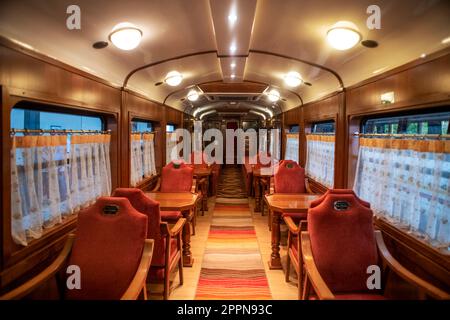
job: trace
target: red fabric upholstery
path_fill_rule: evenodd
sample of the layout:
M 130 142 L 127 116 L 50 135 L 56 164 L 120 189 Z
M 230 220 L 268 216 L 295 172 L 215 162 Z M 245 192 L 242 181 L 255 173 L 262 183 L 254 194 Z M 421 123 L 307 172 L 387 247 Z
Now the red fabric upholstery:
M 319 205 L 314 208 L 310 208 L 308 212 L 308 230 L 310 235 L 312 251 L 317 268 L 332 292 L 346 292 L 367 290 L 366 284 L 367 276 L 366 270 L 368 266 L 377 264 L 378 260 L 372 220 L 373 214 L 370 209 L 362 205 L 354 194 L 339 194 L 329 193 Z M 334 201 L 346 201 L 349 205 L 348 209 L 340 211 L 334 209 Z
M 66 290 L 66 299 L 120 299 L 125 292 L 134 277 L 141 259 L 144 244 L 147 234 L 147 217 L 135 210 L 126 198 L 100 197 L 95 204 L 84 210 L 78 216 L 76 237 L 68 265 L 76 265 L 80 267 L 81 273 L 81 289 Z M 110 206 L 117 206 L 119 210 L 116 214 L 103 214 L 103 208 Z
M 353 190 L 349 189 L 328 189 L 321 197 L 311 202 L 310 207 L 311 208 L 313 208 L 319 205 L 325 199 L 328 194 L 350 194 L 354 195 L 356 199 L 360 202 L 360 204 L 368 208 L 370 208 L 370 203 L 363 200 L 358 197 Z
M 178 219 L 182 218 L 182 213 L 179 211 L 160 211 L 161 219 L 163 221 L 171 223 L 175 223 L 179 220 Z
M 305 182 L 305 172 L 304 168 L 300 167 L 295 161 L 288 160 L 281 161 L 275 174 L 274 175 L 274 189 L 275 193 L 306 193 Z
M 128 199 L 133 207 L 140 212 L 148 216 L 148 228 L 147 237 L 150 239 L 154 239 L 154 245 L 152 261 L 151 265 L 160 267 L 164 266 L 165 260 L 165 240 L 162 236 L 160 228 L 161 218 L 160 214 L 159 203 L 145 196 L 142 190 L 135 188 L 118 188 L 114 191 L 113 196 L 120 197 L 124 197 Z
M 186 192 L 190 191 L 192 186 L 193 180 L 193 168 L 187 165 L 183 162 L 180 162 L 178 168 L 175 167 L 173 161 L 165 166 L 162 170 L 161 183 L 160 192 Z
M 153 282 L 159 281 L 163 279 L 164 279 L 164 275 L 165 269 L 160 266 L 154 266 L 152 262 L 152 265 L 149 271 L 149 280 Z M 170 257 L 169 261 L 173 261 L 178 251 L 177 248 L 177 240 L 175 239 L 171 239 L 170 243 L 171 243 Z M 164 246 L 165 244 L 165 238 L 164 240 Z

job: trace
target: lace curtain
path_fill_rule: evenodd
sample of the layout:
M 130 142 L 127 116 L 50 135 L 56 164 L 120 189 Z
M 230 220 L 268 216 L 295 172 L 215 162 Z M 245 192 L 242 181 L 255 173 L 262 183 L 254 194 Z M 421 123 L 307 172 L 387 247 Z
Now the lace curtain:
M 305 169 L 308 176 L 327 187 L 332 188 L 334 184 L 334 167 L 335 145 L 335 136 L 309 134 L 306 136 L 307 140 L 307 156 Z
M 12 236 L 17 244 L 27 245 L 30 240 L 40 238 L 45 228 L 49 228 L 61 222 L 65 216 L 72 214 L 93 203 L 97 197 L 111 194 L 110 162 L 109 155 L 110 135 L 71 136 L 70 150 L 66 149 L 68 137 L 64 135 L 52 135 L 50 136 L 12 136 L 11 163 L 11 188 Z
M 287 160 L 293 160 L 297 162 L 298 164 L 299 160 L 298 158 L 299 156 L 299 134 L 297 133 L 290 133 L 286 134 L 286 142 L 285 157 L 283 157 Z
M 377 216 L 382 217 L 398 227 L 422 239 L 436 247 L 449 251 L 450 239 L 450 189 L 449 185 L 450 171 L 450 141 L 361 138 L 354 187 L 355 192 L 362 198 L 370 202 Z
M 177 152 L 173 151 L 174 147 L 176 151 L 177 145 L 177 136 L 176 132 L 167 132 L 166 135 L 166 164 L 170 163 L 173 160 L 178 160 L 179 158 L 177 154 L 173 159 L 172 156 L 172 152 Z
M 152 176 L 156 174 L 155 162 L 154 145 L 154 135 L 150 133 L 139 133 L 137 134 L 132 134 L 130 138 L 131 142 L 131 174 L 130 180 L 131 186 L 136 186 L 145 179 Z

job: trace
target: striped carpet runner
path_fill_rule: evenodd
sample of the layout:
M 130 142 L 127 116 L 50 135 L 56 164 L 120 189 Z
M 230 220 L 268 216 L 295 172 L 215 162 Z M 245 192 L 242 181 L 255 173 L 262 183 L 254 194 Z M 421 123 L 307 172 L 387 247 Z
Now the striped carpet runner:
M 248 199 L 223 199 L 217 199 L 215 207 L 206 247 L 195 299 L 208 300 L 263 300 L 272 299 L 270 290 L 263 265 L 248 203 Z

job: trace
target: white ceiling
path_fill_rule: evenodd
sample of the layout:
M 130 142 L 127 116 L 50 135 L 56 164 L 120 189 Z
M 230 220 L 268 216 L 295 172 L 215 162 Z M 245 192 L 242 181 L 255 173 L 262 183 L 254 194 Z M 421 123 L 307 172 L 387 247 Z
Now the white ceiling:
M 226 82 L 259 81 L 280 87 L 282 96 L 287 100 L 279 104 L 285 110 L 299 105 L 299 99 L 284 87 L 282 76 L 290 70 L 297 70 L 312 86 L 304 86 L 294 89 L 307 103 L 340 88 L 337 79 L 326 71 L 291 60 L 247 52 L 251 49 L 269 51 L 294 57 L 320 64 L 337 71 L 342 78 L 346 87 L 373 76 L 376 70 L 386 71 L 418 58 L 423 53 L 429 54 L 450 45 L 440 42 L 450 36 L 450 0 L 380 0 L 375 3 L 382 8 L 381 30 L 368 30 L 364 23 L 369 15 L 365 12 L 369 5 L 375 4 L 373 0 L 239 0 L 193 0 L 75 1 L 81 8 L 81 30 L 70 31 L 66 27 L 66 8 L 75 2 L 63 0 L 33 0 L 23 1 L 1 0 L 0 5 L 0 35 L 23 43 L 49 56 L 99 76 L 120 86 L 130 71 L 146 64 L 185 54 L 209 50 L 217 50 L 219 55 L 228 55 L 231 43 L 236 42 L 236 54 L 247 56 L 239 58 L 219 57 L 214 54 L 196 56 L 164 63 L 138 72 L 129 80 L 128 87 L 161 102 L 172 92 L 199 83 L 218 80 Z M 364 39 L 372 39 L 379 42 L 379 47 L 372 50 L 359 45 L 347 51 L 342 52 L 331 49 L 324 40 L 327 28 L 339 20 L 350 20 L 358 26 Z M 122 51 L 111 45 L 101 50 L 92 49 L 92 44 L 98 40 L 106 40 L 113 26 L 124 21 L 131 22 L 143 30 L 143 39 L 141 45 L 131 52 Z M 155 86 L 170 70 L 177 70 L 184 74 L 184 81 L 179 87 Z M 182 110 L 183 104 L 180 100 L 185 94 L 182 90 L 167 100 L 167 104 Z M 233 28 L 229 25 L 227 17 L 234 7 L 238 18 Z M 230 62 L 236 62 L 236 70 L 230 68 Z

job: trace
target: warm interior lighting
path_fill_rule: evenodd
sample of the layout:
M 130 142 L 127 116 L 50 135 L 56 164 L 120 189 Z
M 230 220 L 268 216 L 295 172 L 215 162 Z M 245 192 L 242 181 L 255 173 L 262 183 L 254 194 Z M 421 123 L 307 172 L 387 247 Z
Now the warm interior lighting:
M 357 27 L 354 23 L 347 21 L 339 21 L 331 27 L 327 33 L 326 37 L 329 44 L 334 48 L 338 50 L 346 50 L 351 48 L 355 46 L 361 39 L 361 35 Z
M 443 44 L 445 44 L 450 43 L 450 37 L 448 37 L 444 39 L 440 42 Z
M 267 95 L 268 97 L 271 102 L 275 102 L 279 100 L 280 98 L 280 94 L 278 90 L 274 89 L 273 89 L 271 90 L 267 93 Z
M 300 85 L 303 81 L 302 77 L 301 76 L 298 72 L 294 71 L 290 71 L 284 76 L 284 80 L 287 86 L 288 85 L 290 87 L 296 87 Z
M 235 74 L 232 74 L 231 77 L 233 79 L 236 77 Z
M 422 53 L 420 56 L 420 58 L 425 58 L 427 56 L 426 53 Z
M 237 48 L 235 44 L 232 44 L 230 47 L 230 52 L 233 53 L 237 50 Z
M 123 22 L 116 25 L 112 30 L 109 36 L 110 41 L 118 48 L 122 50 L 126 50 L 126 51 L 135 49 L 140 43 L 143 34 L 142 31 L 132 24 L 127 22 Z
M 229 23 L 231 26 L 234 25 L 237 20 L 238 17 L 237 16 L 235 13 L 230 13 L 230 16 L 229 14 L 228 18 Z
M 231 68 L 235 68 L 236 67 L 236 63 L 231 63 L 230 66 Z
M 165 80 L 165 81 L 168 85 L 173 86 L 177 86 L 182 82 L 183 76 L 179 72 L 175 71 L 171 71 L 166 75 Z
M 189 91 L 187 96 L 188 100 L 193 102 L 198 100 L 199 96 L 199 93 L 195 90 L 193 89 Z

